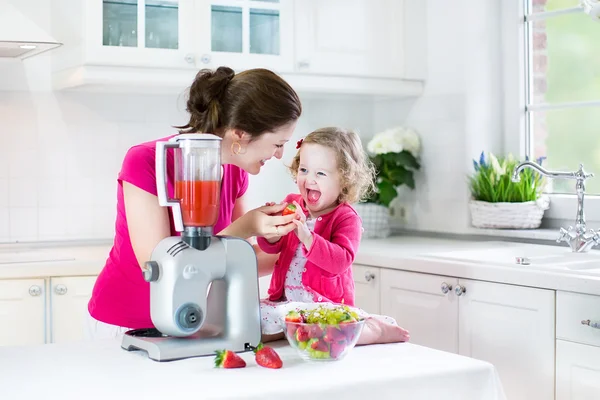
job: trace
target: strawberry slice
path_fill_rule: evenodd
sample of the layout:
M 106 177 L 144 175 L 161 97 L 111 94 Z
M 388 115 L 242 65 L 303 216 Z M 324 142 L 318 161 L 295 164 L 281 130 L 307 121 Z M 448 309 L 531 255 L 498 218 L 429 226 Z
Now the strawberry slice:
M 339 357 L 342 354 L 346 347 L 346 344 L 342 342 L 343 343 L 331 343 L 330 352 L 330 356 L 335 359 Z
M 229 350 L 217 350 L 216 353 L 215 363 L 215 367 L 219 368 L 242 368 L 246 366 L 246 362 L 234 352 Z
M 283 363 L 279 356 L 274 349 L 268 346 L 264 346 L 261 342 L 254 350 L 255 355 L 255 359 L 258 365 L 268 368 L 274 369 L 278 369 L 282 367 Z
M 313 338 L 321 338 L 323 335 L 323 330 L 319 325 L 315 324 L 313 325 L 311 325 L 308 330 L 308 337 L 312 339 Z
M 283 216 L 295 213 L 297 208 L 294 204 L 288 204 L 286 208 L 283 210 L 282 215 Z
M 299 342 L 305 342 L 309 340 L 310 339 L 309 336 L 308 330 L 303 326 L 299 326 L 296 332 L 296 340 Z
M 329 350 L 328 344 L 325 341 L 321 340 L 316 340 L 311 344 L 311 348 L 314 350 L 324 352 L 328 352 Z
M 285 318 L 285 321 L 288 322 L 300 323 L 304 322 L 304 320 L 303 315 L 299 312 L 294 310 L 290 310 L 292 311 L 289 311 Z
M 328 343 L 332 343 L 343 342 L 346 340 L 346 336 L 344 334 L 341 330 L 334 326 L 328 326 L 326 330 L 326 332 L 323 338 L 324 341 Z

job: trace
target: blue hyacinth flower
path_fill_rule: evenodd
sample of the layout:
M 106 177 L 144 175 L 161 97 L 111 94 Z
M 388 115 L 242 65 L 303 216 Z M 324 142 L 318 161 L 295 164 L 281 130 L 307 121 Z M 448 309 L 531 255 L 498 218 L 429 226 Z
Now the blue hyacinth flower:
M 473 164 L 475 171 L 479 171 L 480 168 L 479 165 L 476 160 L 473 160 Z
M 480 156 L 479 165 L 482 167 L 486 167 L 485 157 L 485 153 L 486 152 L 482 151 Z

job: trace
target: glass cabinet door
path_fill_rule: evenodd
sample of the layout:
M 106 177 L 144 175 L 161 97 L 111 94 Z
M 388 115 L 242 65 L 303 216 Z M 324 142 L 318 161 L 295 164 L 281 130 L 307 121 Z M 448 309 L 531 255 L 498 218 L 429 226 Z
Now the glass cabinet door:
M 110 46 L 154 48 L 165 49 L 179 49 L 179 0 L 103 0 L 103 46 Z
M 211 7 L 211 52 L 222 52 L 279 55 L 280 39 L 279 27 L 280 23 L 280 7 L 279 0 L 263 0 L 259 1 L 253 0 L 220 2 L 213 1 Z

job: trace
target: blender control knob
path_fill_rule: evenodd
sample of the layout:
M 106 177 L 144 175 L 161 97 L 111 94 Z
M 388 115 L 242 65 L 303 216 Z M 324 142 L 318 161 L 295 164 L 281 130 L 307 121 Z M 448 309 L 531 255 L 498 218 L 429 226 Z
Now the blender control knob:
M 143 276 L 145 280 L 145 281 L 150 282 L 157 281 L 159 276 L 159 266 L 157 262 L 153 261 L 148 261 L 144 263 Z

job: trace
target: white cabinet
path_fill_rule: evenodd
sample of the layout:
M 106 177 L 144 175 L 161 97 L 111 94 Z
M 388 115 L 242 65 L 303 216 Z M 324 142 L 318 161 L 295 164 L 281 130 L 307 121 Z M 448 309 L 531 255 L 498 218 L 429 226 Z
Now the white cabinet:
M 410 331 L 412 343 L 458 354 L 458 302 L 452 291 L 457 282 L 456 278 L 410 272 L 381 269 L 381 313 L 395 318 L 400 326 Z
M 239 71 L 251 68 L 268 68 L 279 73 L 292 71 L 294 58 L 293 37 L 294 18 L 293 13 L 293 1 L 287 0 L 217 0 L 200 0 L 196 2 L 194 31 L 197 42 L 195 53 L 198 58 L 196 65 L 205 68 L 216 68 L 223 65 L 229 66 Z
M 87 315 L 87 307 L 96 279 L 95 275 L 87 277 L 59 277 L 50 279 L 50 333 L 50 341 L 54 343 L 71 342 L 81 340 L 85 337 L 85 319 Z
M 380 269 L 376 267 L 364 266 L 365 265 L 354 264 L 352 267 L 355 286 L 355 306 L 362 309 L 371 314 L 380 314 L 380 283 L 381 285 Z
M 44 279 L 19 279 L 17 280 L 8 280 L 0 281 L 0 345 L 33 345 L 45 343 L 45 306 L 46 292 Z
M 51 52 L 54 89 L 85 88 L 92 90 L 127 90 L 181 92 L 189 86 L 198 70 L 226 65 L 238 71 L 254 68 L 267 68 L 279 73 L 300 93 L 336 93 L 396 96 L 417 96 L 421 94 L 426 73 L 426 0 L 421 0 L 100 0 L 52 0 L 52 34 L 65 45 Z
M 556 340 L 556 400 L 595 400 L 600 398 L 600 347 L 593 346 L 570 342 L 563 340 Z
M 80 340 L 84 338 L 84 325 L 85 312 L 96 277 L 91 275 L 90 276 L 72 277 L 4 280 L 0 280 L 0 345 L 29 345 L 49 343 L 57 343 Z
M 558 291 L 556 305 L 556 370 L 556 400 L 588 400 L 600 398 L 600 296 Z
M 460 354 L 492 363 L 499 373 L 507 398 L 513 400 L 529 399 L 544 400 L 554 398 L 554 379 L 555 303 L 555 291 L 495 283 L 459 279 L 458 285 L 466 291 L 459 298 L 459 306 L 458 333 Z
M 395 77 L 400 78 L 404 76 L 404 0 L 302 0 L 295 2 L 295 33 L 296 67 L 298 71 L 318 74 L 385 77 Z
M 554 307 L 555 295 L 554 291 L 410 272 L 385 270 L 381 272 L 382 280 L 381 299 L 382 313 L 393 317 L 411 333 L 411 342 L 438 349 L 458 353 L 489 362 L 497 368 L 508 399 L 552 399 L 554 376 Z
M 200 68 L 214 68 L 225 65 L 237 70 L 259 67 L 268 68 L 278 72 L 289 72 L 293 67 L 293 2 L 289 0 L 282 1 L 264 0 L 90 0 L 53 0 L 53 35 L 65 45 L 53 52 L 53 75 L 55 88 L 60 89 L 82 86 L 109 85 L 121 85 L 154 88 L 174 88 L 180 90 L 189 86 Z

